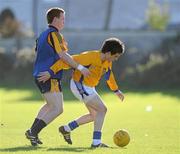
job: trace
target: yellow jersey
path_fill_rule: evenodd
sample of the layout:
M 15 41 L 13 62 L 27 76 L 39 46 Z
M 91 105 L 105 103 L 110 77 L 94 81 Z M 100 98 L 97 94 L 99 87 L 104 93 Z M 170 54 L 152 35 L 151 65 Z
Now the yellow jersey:
M 118 90 L 118 86 L 115 80 L 112 70 L 112 62 L 110 62 L 106 61 L 102 62 L 101 57 L 101 51 L 96 50 L 94 51 L 89 51 L 81 53 L 82 54 L 72 55 L 72 57 L 73 59 L 80 64 L 89 69 L 90 73 L 90 75 L 86 77 L 84 77 L 80 71 L 76 69 L 74 71 L 72 77 L 76 82 L 81 82 L 85 85 L 90 87 L 94 87 L 97 86 L 102 76 L 103 75 L 105 74 L 106 81 L 111 90 L 116 91 Z M 57 62 L 53 64 L 50 68 L 54 73 L 55 74 L 59 72 L 59 71 L 63 69 L 68 69 L 72 67 L 69 65 L 61 60 L 58 60 Z
M 48 39 L 48 44 L 49 42 L 50 46 L 52 46 L 57 53 L 59 53 L 63 51 L 67 52 L 68 50 L 67 43 L 64 39 L 63 35 L 57 32 L 51 32 L 48 36 L 47 41 Z

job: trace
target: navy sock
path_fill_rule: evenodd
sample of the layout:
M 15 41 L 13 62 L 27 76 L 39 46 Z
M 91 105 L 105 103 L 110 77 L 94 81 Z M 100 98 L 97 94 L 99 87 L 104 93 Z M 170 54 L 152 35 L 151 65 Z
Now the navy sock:
M 45 127 L 46 127 L 47 124 L 43 121 L 44 120 L 39 119 L 36 125 L 31 129 L 31 133 L 35 136 L 37 136 L 41 130 Z
M 35 127 L 39 120 L 40 119 L 36 118 L 35 119 L 31 127 L 31 129 Z
M 93 134 L 93 139 L 99 139 L 100 141 L 102 133 L 99 131 L 94 131 Z
M 69 123 L 68 126 L 69 126 L 71 130 L 73 130 L 79 126 L 77 122 L 75 121 L 73 121 Z

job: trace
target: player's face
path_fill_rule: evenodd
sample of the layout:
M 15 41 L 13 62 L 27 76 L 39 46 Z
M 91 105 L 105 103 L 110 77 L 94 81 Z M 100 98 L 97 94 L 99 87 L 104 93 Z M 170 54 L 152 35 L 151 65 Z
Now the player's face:
M 111 55 L 110 51 L 107 55 L 107 59 L 110 63 L 111 62 L 118 60 L 121 55 L 122 54 L 117 53 L 113 55 Z
M 62 30 L 64 27 L 65 20 L 65 16 L 64 13 L 61 13 L 59 18 L 56 18 L 56 22 L 59 30 Z

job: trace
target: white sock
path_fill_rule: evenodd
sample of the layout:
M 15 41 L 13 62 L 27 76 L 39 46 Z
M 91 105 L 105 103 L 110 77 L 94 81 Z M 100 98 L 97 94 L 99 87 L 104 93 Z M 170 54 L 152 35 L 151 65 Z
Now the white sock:
M 91 144 L 96 145 L 97 145 L 101 143 L 101 139 L 93 139 L 93 143 Z
M 67 125 L 64 126 L 65 131 L 70 132 L 71 130 L 69 126 Z

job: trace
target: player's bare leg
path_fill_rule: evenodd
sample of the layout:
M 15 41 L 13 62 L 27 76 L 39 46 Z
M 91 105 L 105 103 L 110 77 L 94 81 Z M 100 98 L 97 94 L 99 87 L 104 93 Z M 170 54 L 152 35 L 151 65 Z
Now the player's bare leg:
M 69 125 L 61 126 L 59 129 L 59 131 L 63 134 L 65 141 L 69 143 L 69 144 L 73 144 L 72 143 L 70 135 L 70 131 L 74 130 L 76 128 L 81 125 L 94 121 L 94 125 L 93 142 L 92 147 L 109 147 L 101 142 L 101 132 L 104 120 L 105 115 L 107 110 L 101 99 L 97 94 L 92 100 L 87 102 L 86 105 L 87 109 L 89 110 L 89 114 L 84 115 L 73 121 L 68 124 Z
M 106 112 L 107 112 L 107 109 L 100 97 L 97 95 L 96 94 L 93 98 L 93 99 L 86 103 L 87 106 L 93 108 L 96 112 L 96 117 L 94 121 L 94 131 L 101 131 L 103 124 Z
M 94 125 L 93 140 L 91 147 L 95 148 L 98 147 L 108 147 L 108 146 L 102 143 L 101 142 L 101 132 L 104 121 L 105 115 L 107 111 L 107 109 L 99 95 L 95 95 L 93 98 L 93 99 L 86 103 L 86 105 L 94 109 L 95 111 L 96 109 L 96 117 L 94 121 Z
M 30 141 L 33 146 L 38 146 L 36 145 L 41 144 L 43 143 L 39 140 L 38 135 L 42 129 L 52 121 L 60 114 L 62 113 L 63 109 L 63 97 L 62 93 L 58 92 L 52 93 L 53 92 L 48 92 L 44 94 L 43 93 L 44 99 L 45 99 L 47 103 L 41 107 L 40 111 L 38 113 L 37 117 L 34 122 L 32 126 L 29 130 L 27 130 L 25 134 L 26 136 Z
M 54 93 L 48 92 L 43 95 L 45 100 L 46 100 L 47 103 L 41 108 L 37 116 L 37 118 L 41 119 L 47 123 L 45 124 L 49 124 L 51 122 L 58 116 L 63 112 L 63 94 L 60 92 L 52 92 Z
M 90 113 L 82 116 L 75 120 L 74 120 L 67 125 L 63 126 L 60 126 L 59 128 L 59 132 L 63 135 L 64 139 L 68 144 L 72 144 L 72 141 L 70 132 L 76 128 L 80 125 L 81 125 L 94 121 L 96 115 L 96 111 L 93 108 L 89 107 L 88 108 L 88 109 Z
M 89 111 L 89 113 L 82 116 L 77 119 L 76 118 L 76 122 L 77 122 L 79 126 L 87 123 L 92 122 L 95 120 L 97 112 L 96 111 L 96 110 L 91 107 L 87 105 L 86 106 Z

